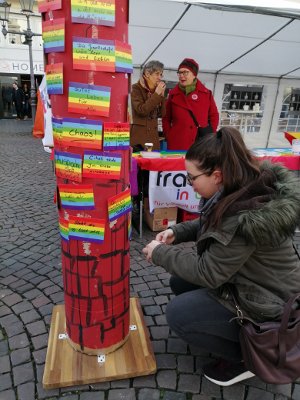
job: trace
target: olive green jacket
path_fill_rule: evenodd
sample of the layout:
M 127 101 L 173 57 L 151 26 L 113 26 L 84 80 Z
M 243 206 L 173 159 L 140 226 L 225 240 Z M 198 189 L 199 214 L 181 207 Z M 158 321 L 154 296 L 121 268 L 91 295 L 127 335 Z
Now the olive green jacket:
M 227 283 L 235 284 L 238 295 L 238 302 L 245 315 L 258 321 L 273 320 L 280 318 L 284 304 L 291 295 L 300 292 L 300 263 L 296 252 L 293 247 L 292 236 L 300 218 L 300 186 L 296 177 L 290 172 L 279 165 L 263 164 L 262 169 L 271 168 L 276 176 L 274 185 L 276 192 L 272 199 L 258 208 L 248 209 L 243 209 L 233 215 L 224 217 L 219 229 L 209 228 L 204 234 L 199 235 L 199 219 L 178 224 L 172 228 L 175 234 L 176 243 L 191 241 L 196 241 L 197 251 L 184 251 L 176 246 L 163 244 L 156 247 L 152 254 L 152 261 L 172 274 L 176 275 L 189 282 L 211 289 L 211 293 L 225 306 L 233 312 L 235 309 Z

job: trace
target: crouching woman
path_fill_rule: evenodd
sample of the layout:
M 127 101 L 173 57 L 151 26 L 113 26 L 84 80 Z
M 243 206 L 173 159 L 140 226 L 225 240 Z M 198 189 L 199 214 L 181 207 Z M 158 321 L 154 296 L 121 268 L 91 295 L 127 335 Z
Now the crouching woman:
M 227 386 L 253 376 L 243 363 L 239 338 L 240 327 L 236 321 L 235 307 L 230 288 L 234 288 L 240 307 L 246 316 L 259 322 L 280 320 L 284 305 L 288 298 L 300 290 L 300 265 L 298 257 L 293 247 L 292 237 L 300 216 L 300 186 L 295 176 L 281 165 L 266 163 L 260 164 L 246 147 L 239 132 L 233 128 L 222 128 L 215 134 L 206 135 L 190 147 L 186 155 L 187 181 L 201 197 L 199 208 L 199 219 L 178 224 L 160 233 L 142 250 L 147 259 L 162 267 L 171 274 L 170 285 L 176 296 L 167 306 L 166 314 L 169 327 L 187 343 L 201 348 L 219 357 L 218 361 L 204 366 L 203 371 L 206 378 L 219 385 Z M 195 240 L 197 250 L 177 248 L 175 244 Z

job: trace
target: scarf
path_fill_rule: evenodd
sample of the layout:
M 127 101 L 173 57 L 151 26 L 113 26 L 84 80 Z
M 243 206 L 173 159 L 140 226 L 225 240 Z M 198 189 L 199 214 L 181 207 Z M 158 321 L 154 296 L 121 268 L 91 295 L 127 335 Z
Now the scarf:
M 223 190 L 221 189 L 221 190 L 216 192 L 211 198 L 207 199 L 201 197 L 198 208 L 200 217 L 199 219 L 200 221 L 200 232 L 203 233 L 206 222 L 208 217 L 212 210 L 215 205 L 223 195 Z
M 197 78 L 195 78 L 192 84 L 186 86 L 182 86 L 180 83 L 178 85 L 181 91 L 187 95 L 193 92 L 194 91 L 195 91 L 197 83 Z

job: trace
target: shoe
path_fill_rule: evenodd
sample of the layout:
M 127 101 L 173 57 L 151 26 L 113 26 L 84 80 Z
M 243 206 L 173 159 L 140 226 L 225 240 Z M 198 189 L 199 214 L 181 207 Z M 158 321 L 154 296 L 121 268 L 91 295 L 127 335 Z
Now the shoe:
M 28 116 L 24 116 L 24 120 L 27 120 L 28 118 Z
M 254 374 L 246 369 L 244 362 L 236 362 L 236 363 L 221 359 L 215 362 L 205 365 L 203 368 L 203 372 L 205 377 L 212 382 L 218 385 L 223 386 L 229 386 L 236 383 L 250 378 L 254 376 Z

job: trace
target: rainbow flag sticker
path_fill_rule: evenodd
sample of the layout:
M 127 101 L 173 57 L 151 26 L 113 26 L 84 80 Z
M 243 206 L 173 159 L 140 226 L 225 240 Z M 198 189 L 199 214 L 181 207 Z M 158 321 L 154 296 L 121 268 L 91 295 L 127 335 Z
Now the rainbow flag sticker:
M 131 240 L 132 236 L 132 224 L 131 222 L 132 218 L 132 214 L 131 211 L 128 215 L 128 240 Z
M 64 241 L 68 241 L 69 239 L 69 222 L 63 218 L 61 216 L 59 219 L 59 229 L 61 237 Z
M 55 63 L 57 64 L 52 64 L 46 65 L 46 76 L 47 88 L 48 94 L 63 94 L 63 63 Z
M 71 0 L 71 15 L 73 23 L 78 23 L 100 25 L 111 26 L 115 26 L 115 0 L 83 0 Z
M 132 208 L 131 197 L 130 189 L 126 189 L 126 190 L 108 199 L 108 210 L 109 222 L 113 221 L 117 219 L 121 216 L 130 212 L 131 212 Z
M 53 10 L 61 9 L 62 7 L 62 0 L 38 0 L 38 10 L 40 13 L 45 12 L 47 12 Z
M 71 112 L 89 115 L 98 115 L 106 117 L 109 117 L 110 102 L 111 88 L 109 87 L 93 85 L 85 84 L 74 82 L 69 82 L 68 112 Z
M 72 239 L 90 242 L 102 243 L 104 240 L 105 224 L 105 220 L 91 218 L 75 217 L 71 216 L 69 222 L 69 238 Z
M 116 180 L 120 179 L 121 168 L 121 164 L 122 160 L 121 154 L 107 154 L 98 152 L 88 151 L 84 151 L 83 172 L 83 177 L 91 178 L 108 179 Z
M 61 137 L 63 124 L 63 120 L 58 118 L 52 117 L 52 128 L 54 144 L 55 147 L 61 145 Z
M 66 179 L 69 179 L 74 181 L 81 182 L 82 180 L 82 160 L 81 155 L 64 152 L 62 152 L 55 150 L 54 154 L 55 164 L 55 168 L 56 176 Z
M 63 208 L 67 209 L 88 210 L 95 209 L 94 194 L 92 185 L 81 185 L 63 184 L 58 185 L 61 204 Z
M 88 38 L 83 38 L 73 37 L 73 69 L 97 71 L 111 72 L 115 72 L 115 48 L 114 41 L 110 40 L 103 40 Z
M 78 119 L 70 118 L 64 118 L 61 136 L 61 144 L 67 147 L 70 146 L 100 150 L 102 149 L 102 122 L 98 120 Z
M 106 150 L 123 149 L 121 150 L 129 149 L 130 145 L 130 127 L 129 123 L 121 123 L 105 122 L 104 124 L 103 141 L 103 148 Z
M 115 41 L 115 51 L 116 61 L 115 70 L 118 72 L 132 73 L 133 71 L 132 58 L 132 52 L 131 47 L 129 44 L 118 41 Z
M 56 52 L 63 52 L 65 48 L 65 18 L 58 18 L 60 19 L 44 21 L 42 23 L 42 31 L 43 31 L 42 35 L 44 43 L 44 49 L 45 53 Z

